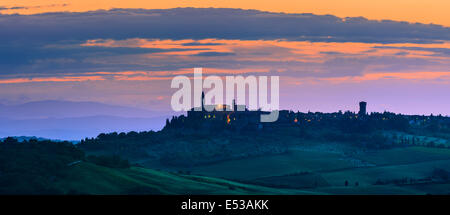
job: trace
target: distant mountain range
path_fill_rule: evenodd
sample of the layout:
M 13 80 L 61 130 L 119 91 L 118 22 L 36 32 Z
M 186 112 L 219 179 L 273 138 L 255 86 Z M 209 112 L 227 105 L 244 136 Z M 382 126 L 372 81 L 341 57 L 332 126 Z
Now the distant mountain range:
M 34 139 L 34 140 L 41 141 L 50 140 L 56 142 L 61 141 L 59 140 L 54 140 L 46 138 L 39 137 L 33 136 L 12 136 L 12 137 L 20 142 L 27 141 Z M 5 136 L 4 138 L 0 138 L 0 141 L 4 141 L 6 138 Z
M 26 103 L 18 105 L 12 105 L 8 106 L 4 105 L 0 105 L 0 118 L 19 119 L 32 119 L 55 118 L 81 117 L 103 115 L 123 117 L 142 117 L 146 118 L 164 115 L 171 115 L 171 114 L 159 112 L 155 112 L 137 108 L 128 107 L 112 105 L 94 102 L 77 102 L 67 101 L 48 100 L 44 101 L 39 101 Z
M 138 131 L 158 130 L 164 127 L 165 119 L 174 114 L 167 112 L 156 112 L 136 108 L 111 105 L 94 102 L 84 102 L 58 101 L 51 100 L 43 101 L 31 102 L 19 105 L 0 105 L 0 133 L 0 137 L 15 136 L 34 136 L 52 139 L 65 140 L 79 140 L 86 137 L 95 137 L 100 133 Z

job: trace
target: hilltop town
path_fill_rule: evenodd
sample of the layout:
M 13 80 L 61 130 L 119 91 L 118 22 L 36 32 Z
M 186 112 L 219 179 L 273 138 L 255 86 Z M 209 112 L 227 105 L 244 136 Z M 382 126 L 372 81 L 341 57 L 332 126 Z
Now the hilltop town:
M 266 112 L 259 110 L 249 110 L 243 105 L 237 105 L 234 101 L 231 107 L 225 104 L 209 107 L 202 102 L 202 106 L 197 110 L 193 107 L 186 115 L 174 116 L 166 121 L 165 127 L 159 131 L 100 134 L 97 138 L 87 138 L 81 141 L 79 147 L 89 152 L 117 154 L 133 161 L 138 161 L 146 165 L 152 166 L 157 163 L 167 166 L 178 166 L 187 167 L 207 164 L 229 160 L 284 153 L 293 148 L 315 148 L 322 147 L 346 154 L 358 153 L 366 151 L 411 146 L 421 146 L 437 148 L 450 148 L 450 118 L 445 116 L 404 115 L 387 112 L 379 113 L 375 112 L 367 113 L 367 102 L 359 102 L 359 112 L 341 111 L 331 113 L 313 112 L 306 113 L 280 110 L 278 121 L 269 123 L 259 122 L 260 116 Z
M 337 111 L 333 113 L 280 111 L 277 122 L 262 123 L 258 120 L 263 111 L 248 109 L 233 102 L 232 106 L 216 105 L 219 110 L 205 111 L 212 108 L 203 104 L 199 111 L 192 109 L 186 115 L 174 116 L 161 131 L 154 131 L 100 134 L 95 138 L 87 138 L 75 145 L 71 143 L 34 140 L 25 140 L 21 143 L 13 138 L 2 140 L 2 157 L 8 168 L 0 167 L 6 178 L 2 183 L 8 184 L 0 193 L 113 193 L 118 192 L 130 194 L 189 193 L 238 193 L 261 194 L 268 193 L 353 194 L 406 194 L 445 193 L 450 182 L 450 118 L 443 116 L 425 116 L 367 112 L 368 103 L 360 101 L 358 113 Z M 110 177 L 129 180 L 125 184 L 111 184 L 107 187 L 97 187 L 91 177 L 98 181 L 111 181 Z M 183 180 L 187 187 L 180 190 L 176 184 Z M 32 179 L 33 183 L 25 187 L 20 185 Z M 44 163 L 38 166 L 34 165 L 43 159 Z
M 361 101 L 359 104 L 359 111 L 356 113 L 348 111 L 344 112 L 340 111 L 332 113 L 312 112 L 303 113 L 299 111 L 295 112 L 288 110 L 280 110 L 278 121 L 266 123 L 260 121 L 261 114 L 267 114 L 267 111 L 255 110 L 250 110 L 244 105 L 237 105 L 234 99 L 231 106 L 226 104 L 208 105 L 204 105 L 204 95 L 202 99 L 201 107 L 197 108 L 192 108 L 186 115 L 175 116 L 166 120 L 166 124 L 163 130 L 179 129 L 200 131 L 212 131 L 216 132 L 221 130 L 234 131 L 259 131 L 276 130 L 288 127 L 296 127 L 301 129 L 305 129 L 314 127 L 323 129 L 334 127 L 338 128 L 344 132 L 370 133 L 376 130 L 393 130 L 402 132 L 413 131 L 418 134 L 427 132 L 450 133 L 450 117 L 440 115 L 436 116 L 431 115 L 427 116 L 423 115 L 406 115 L 387 112 L 379 113 L 377 112 L 367 113 L 367 102 Z

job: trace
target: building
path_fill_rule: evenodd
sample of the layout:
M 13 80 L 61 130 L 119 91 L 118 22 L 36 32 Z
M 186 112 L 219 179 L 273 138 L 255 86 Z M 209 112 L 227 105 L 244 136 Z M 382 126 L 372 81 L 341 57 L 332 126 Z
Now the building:
M 359 104 L 359 110 L 358 115 L 363 116 L 367 114 L 366 110 L 367 104 L 367 102 L 361 101 Z
M 240 130 L 244 128 L 253 129 L 261 128 L 260 118 L 261 114 L 268 114 L 260 110 L 248 110 L 245 105 L 237 105 L 234 99 L 232 106 L 225 104 L 209 105 L 205 105 L 205 97 L 203 92 L 202 95 L 201 107 L 192 108 L 187 112 L 187 116 L 181 116 L 172 118 L 172 120 L 166 123 L 166 127 L 177 128 L 185 128 L 208 129 L 207 130 L 229 128 Z

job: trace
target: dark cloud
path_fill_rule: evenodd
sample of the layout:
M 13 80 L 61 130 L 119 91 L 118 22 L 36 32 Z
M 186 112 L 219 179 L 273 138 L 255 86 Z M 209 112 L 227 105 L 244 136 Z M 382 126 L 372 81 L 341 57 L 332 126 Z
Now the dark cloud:
M 228 68 L 234 65 L 265 65 L 261 62 L 223 61 L 175 62 L 158 62 L 138 57 L 142 54 L 185 50 L 179 49 L 84 47 L 79 45 L 91 39 L 104 39 L 121 40 L 133 38 L 158 39 L 192 39 L 196 40 L 208 38 L 252 40 L 277 40 L 327 42 L 399 43 L 434 43 L 450 40 L 450 28 L 437 25 L 418 24 L 390 21 L 373 21 L 361 17 L 344 19 L 329 15 L 272 13 L 253 10 L 227 9 L 212 9 L 178 8 L 165 10 L 123 9 L 105 10 L 77 13 L 64 12 L 29 15 L 0 15 L 0 75 L 23 75 L 39 73 L 52 74 L 81 71 L 85 72 L 96 71 L 145 70 L 166 70 L 204 66 Z M 349 64 L 345 64 L 337 60 L 328 62 L 329 67 L 342 65 L 342 73 L 356 73 L 364 69 L 364 65 L 349 66 L 353 61 L 343 61 Z M 197 56 L 217 57 L 235 55 L 231 52 L 210 52 L 197 53 Z M 209 45 L 222 45 L 218 43 L 203 43 L 193 42 L 182 44 L 191 50 L 190 46 Z M 448 54 L 448 50 L 435 49 L 436 54 Z M 277 51 L 272 49 L 261 51 L 261 55 Z M 136 63 L 124 60 L 132 57 Z M 339 53 L 328 52 L 329 55 L 339 55 Z M 280 61 L 280 65 L 285 65 L 290 63 Z M 259 50 L 254 50 L 252 54 L 257 54 Z
M 203 52 L 193 55 L 194 56 L 212 57 L 223 56 L 230 56 L 235 55 L 235 53 L 227 52 Z
M 50 13 L 34 15 L 0 15 L 0 28 L 4 31 L 1 37 L 3 41 L 8 41 L 21 39 L 42 41 L 57 40 L 80 40 L 104 38 L 117 39 L 136 38 L 183 39 L 189 38 L 194 39 L 213 38 L 236 39 L 276 39 L 347 42 L 375 42 L 380 43 L 411 42 L 420 43 L 435 42 L 439 40 L 450 40 L 450 29 L 439 25 L 423 24 L 413 24 L 404 22 L 386 21 L 374 21 L 359 17 L 343 19 L 330 15 L 295 14 L 273 13 L 251 10 L 229 9 L 211 9 L 180 8 L 164 10 L 120 9 L 79 13 Z
M 69 5 L 67 4 L 52 4 L 50 5 L 33 6 L 25 7 L 21 6 L 9 7 L 0 6 L 0 11 L 3 10 L 17 10 L 28 9 L 39 8 L 56 7 L 65 7 Z
M 138 48 L 116 47 L 115 48 L 94 46 L 92 47 L 87 47 L 76 45 L 66 45 L 46 46 L 42 44 L 30 44 L 24 43 L 27 45 L 19 44 L 6 44 L 0 45 L 0 75 L 19 73 L 24 73 L 24 75 L 46 71 L 53 74 L 57 73 L 74 72 L 82 70 L 86 72 L 93 71 L 110 70 L 118 71 L 125 67 L 135 69 L 146 69 L 142 66 L 124 65 L 110 61 L 102 65 L 101 59 L 118 56 L 124 57 L 142 54 L 159 53 L 174 51 L 199 50 L 206 50 L 204 49 L 188 49 L 174 48 L 170 49 L 150 48 Z M 94 63 L 95 60 L 101 60 Z M 110 68 L 113 66 L 117 68 Z
M 448 48 L 437 48 L 419 47 L 414 47 L 396 46 L 374 46 L 374 48 L 383 49 L 397 49 L 401 50 L 418 51 L 423 51 L 432 52 L 431 56 L 450 56 L 450 49 Z
M 23 9 L 27 9 L 27 7 L 4 7 L 0 6 L 0 10 L 14 10 Z
M 345 53 L 340 52 L 330 51 L 326 51 L 324 52 L 320 52 L 321 54 L 334 55 L 341 55 Z
M 405 56 L 409 54 L 409 52 L 401 51 L 403 52 L 399 52 L 395 53 L 395 55 L 400 56 Z
M 223 45 L 223 43 L 205 43 L 195 42 L 191 42 L 189 43 L 185 43 L 181 45 L 186 46 L 210 46 Z

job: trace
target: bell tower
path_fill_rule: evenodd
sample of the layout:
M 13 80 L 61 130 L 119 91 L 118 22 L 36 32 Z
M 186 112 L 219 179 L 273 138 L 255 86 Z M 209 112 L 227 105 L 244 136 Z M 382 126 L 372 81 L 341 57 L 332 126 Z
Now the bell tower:
M 203 91 L 202 92 L 202 96 L 201 105 L 202 111 L 206 110 L 204 109 L 204 105 L 205 95 Z
M 360 109 L 359 110 L 358 115 L 363 116 L 367 114 L 366 108 L 367 106 L 367 102 L 361 101 L 359 104 Z

